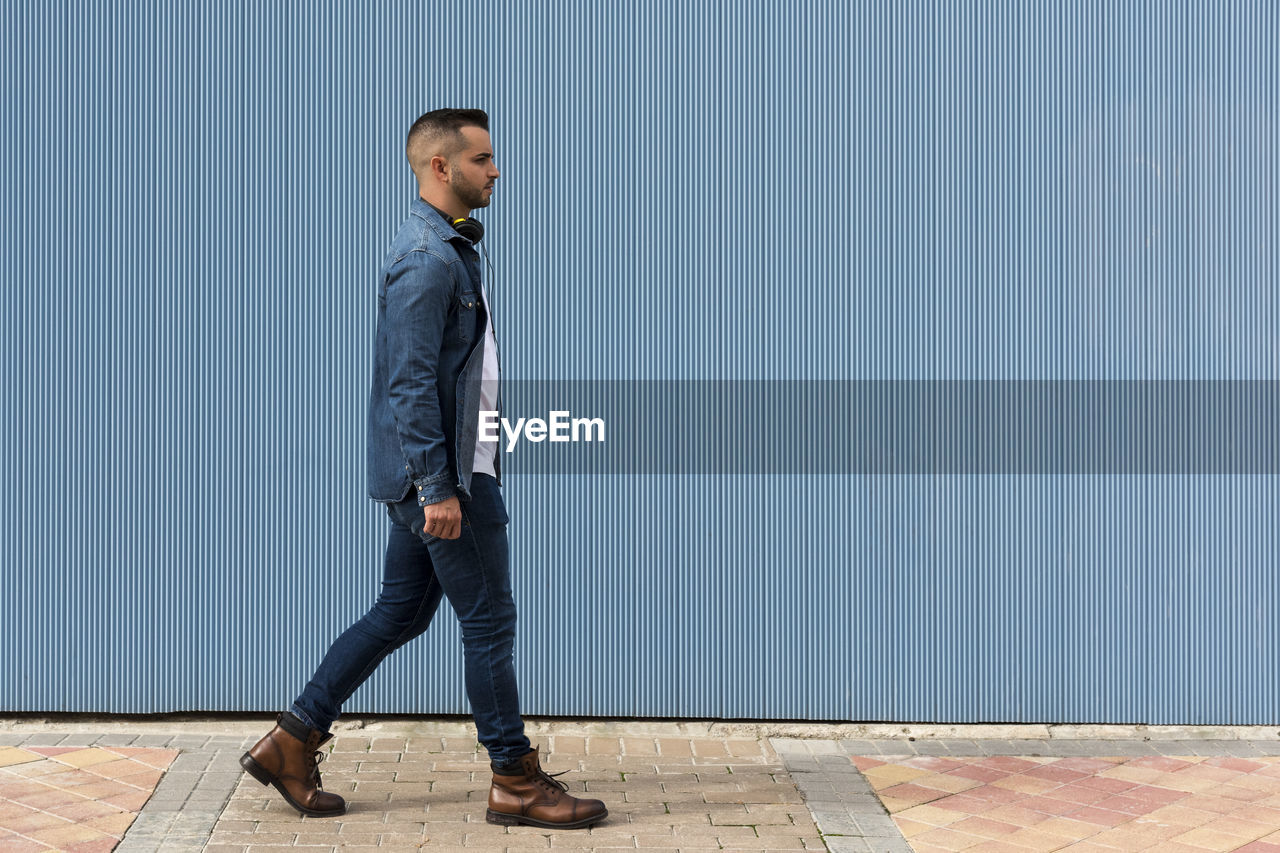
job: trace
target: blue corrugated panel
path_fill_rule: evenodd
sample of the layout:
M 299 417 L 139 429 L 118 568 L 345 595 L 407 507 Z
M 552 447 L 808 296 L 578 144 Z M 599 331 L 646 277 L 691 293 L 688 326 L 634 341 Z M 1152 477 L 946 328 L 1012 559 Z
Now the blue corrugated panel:
M 488 108 L 502 178 L 486 221 L 504 366 L 509 379 L 686 380 L 666 403 L 673 415 L 707 408 L 703 380 L 1278 381 L 1276 6 L 1261 2 L 728 4 L 535 3 L 18 4 L 4 14 L 3 437 L 0 465 L 0 709 L 8 711 L 268 710 L 288 703 L 334 637 L 374 599 L 387 519 L 364 498 L 363 451 L 377 264 L 413 193 L 402 138 L 416 114 L 446 104 Z M 1280 720 L 1275 470 L 1174 467 L 1152 473 L 1023 470 L 799 473 L 760 466 L 742 474 L 653 474 L 643 461 L 608 475 L 524 471 L 515 453 L 508 482 L 524 708 L 535 714 L 894 720 L 1275 723 Z M 395 655 L 349 703 L 350 711 L 465 712 L 458 630 L 444 617 L 424 639 Z M 705 428 L 730 444 L 741 429 L 793 435 L 794 410 L 707 411 Z M 816 459 L 851 436 L 834 421 L 812 443 Z M 926 446 L 947 438 L 923 423 L 907 434 Z M 1025 428 L 1064 429 L 1051 410 Z

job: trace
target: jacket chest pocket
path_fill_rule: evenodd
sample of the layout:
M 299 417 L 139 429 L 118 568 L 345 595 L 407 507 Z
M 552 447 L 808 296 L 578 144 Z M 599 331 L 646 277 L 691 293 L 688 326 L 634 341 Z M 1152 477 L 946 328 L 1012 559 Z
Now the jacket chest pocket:
M 457 340 L 463 343 L 470 343 L 475 338 L 479 304 L 479 298 L 477 293 L 473 291 L 464 291 L 455 299 L 456 333 Z

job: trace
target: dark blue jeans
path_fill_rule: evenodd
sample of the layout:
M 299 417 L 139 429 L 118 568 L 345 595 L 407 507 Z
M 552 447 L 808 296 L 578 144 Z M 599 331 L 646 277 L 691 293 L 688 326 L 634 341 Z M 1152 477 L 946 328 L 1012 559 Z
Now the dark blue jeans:
M 427 630 L 442 596 L 446 596 L 460 621 L 465 658 L 465 683 L 480 740 L 494 763 L 505 764 L 531 751 L 519 712 L 513 657 L 516 611 L 511 587 L 506 526 L 508 519 L 499 486 L 491 476 L 475 474 L 472 483 L 472 501 L 461 503 L 463 518 L 460 539 L 448 540 L 423 534 L 424 517 L 415 492 L 399 503 L 387 505 L 392 520 L 380 596 L 369 611 L 333 643 L 320 665 L 290 711 L 308 725 L 326 732 L 340 713 L 340 707 L 390 653 Z

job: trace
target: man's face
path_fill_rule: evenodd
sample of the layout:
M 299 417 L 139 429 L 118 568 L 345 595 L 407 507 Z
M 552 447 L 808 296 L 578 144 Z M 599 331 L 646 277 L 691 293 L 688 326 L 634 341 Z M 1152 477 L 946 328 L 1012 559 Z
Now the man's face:
M 450 184 L 459 201 L 470 210 L 488 206 L 495 182 L 500 174 L 494 162 L 490 137 L 487 131 L 473 126 L 460 129 L 465 144 L 449 161 Z

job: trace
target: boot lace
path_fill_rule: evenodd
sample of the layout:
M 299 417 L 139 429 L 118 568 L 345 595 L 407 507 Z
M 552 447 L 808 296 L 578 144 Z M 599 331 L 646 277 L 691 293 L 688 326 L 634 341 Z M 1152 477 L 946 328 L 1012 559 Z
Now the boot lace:
M 563 782 L 559 781 L 558 777 L 570 771 L 564 771 L 554 774 L 547 773 L 539 767 L 535 778 L 549 791 L 567 792 L 568 786 Z
M 313 764 L 310 776 L 310 780 L 317 789 L 323 790 L 323 787 L 318 767 L 321 762 L 325 759 L 325 754 L 321 751 L 315 751 L 313 754 Z

